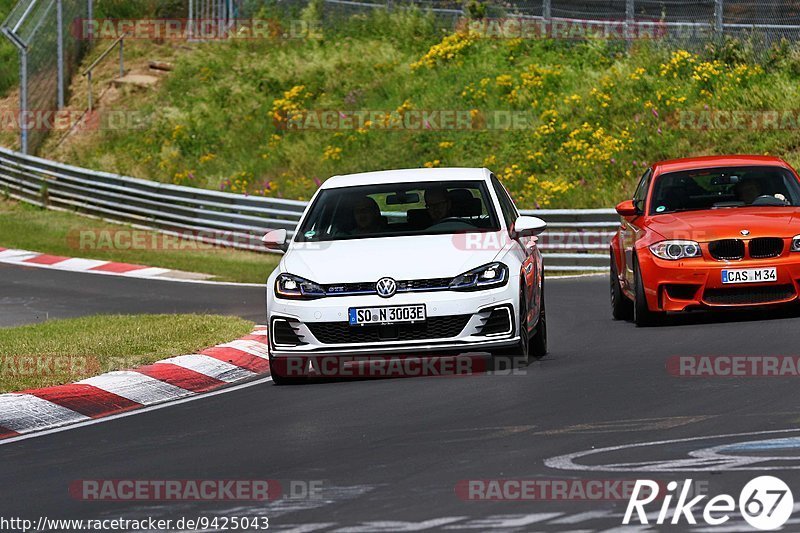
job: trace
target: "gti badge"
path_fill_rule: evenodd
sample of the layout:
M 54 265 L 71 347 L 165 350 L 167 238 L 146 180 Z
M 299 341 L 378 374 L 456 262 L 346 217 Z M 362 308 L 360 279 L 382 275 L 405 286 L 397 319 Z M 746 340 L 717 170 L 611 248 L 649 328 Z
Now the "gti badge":
M 750 235 L 750 231 L 746 229 L 744 229 L 740 231 L 740 232 L 742 236 L 746 236 Z
M 397 286 L 395 280 L 391 278 L 386 277 L 379 280 L 376 285 L 376 290 L 378 295 L 384 298 L 388 298 L 392 296 L 396 293 Z

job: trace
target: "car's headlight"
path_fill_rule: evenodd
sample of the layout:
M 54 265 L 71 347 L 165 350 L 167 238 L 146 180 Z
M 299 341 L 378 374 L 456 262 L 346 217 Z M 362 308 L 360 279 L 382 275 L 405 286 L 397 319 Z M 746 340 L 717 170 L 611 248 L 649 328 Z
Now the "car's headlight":
M 276 296 L 280 298 L 303 299 L 313 299 L 325 296 L 325 290 L 318 284 L 312 281 L 296 276 L 289 274 L 280 274 L 276 280 L 275 290 Z
M 793 252 L 800 252 L 800 235 L 797 235 L 792 238 L 791 248 L 790 251 Z
M 696 241 L 674 240 L 667 240 L 656 243 L 650 246 L 650 251 L 657 257 L 667 260 L 676 260 L 697 257 L 701 257 L 702 253 L 699 245 Z
M 502 263 L 494 262 L 477 268 L 464 273 L 454 278 L 450 283 L 449 287 L 454 290 L 480 290 L 505 285 L 508 281 L 508 267 Z

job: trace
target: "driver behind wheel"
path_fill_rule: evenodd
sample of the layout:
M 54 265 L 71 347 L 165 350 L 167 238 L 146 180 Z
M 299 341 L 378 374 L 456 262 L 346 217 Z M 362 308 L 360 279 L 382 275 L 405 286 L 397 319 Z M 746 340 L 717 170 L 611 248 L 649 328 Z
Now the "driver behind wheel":
M 451 203 L 445 188 L 438 187 L 434 188 L 428 189 L 425 192 L 425 202 L 427 211 L 433 224 L 449 217 L 451 210 Z
M 736 184 L 735 188 L 735 192 L 738 199 L 748 205 L 752 204 L 762 193 L 760 184 L 757 180 L 751 179 L 746 179 Z

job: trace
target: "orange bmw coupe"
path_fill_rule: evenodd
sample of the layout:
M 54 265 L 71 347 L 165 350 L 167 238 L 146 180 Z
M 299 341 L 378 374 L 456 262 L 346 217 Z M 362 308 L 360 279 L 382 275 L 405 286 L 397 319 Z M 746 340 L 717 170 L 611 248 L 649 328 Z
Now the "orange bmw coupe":
M 653 325 L 666 313 L 704 308 L 708 309 L 774 305 L 797 301 L 800 284 L 800 180 L 795 170 L 782 159 L 762 156 L 715 156 L 670 160 L 654 164 L 642 176 L 633 198 L 616 205 L 622 221 L 611 242 L 610 286 L 612 311 L 614 319 L 632 319 L 638 325 Z

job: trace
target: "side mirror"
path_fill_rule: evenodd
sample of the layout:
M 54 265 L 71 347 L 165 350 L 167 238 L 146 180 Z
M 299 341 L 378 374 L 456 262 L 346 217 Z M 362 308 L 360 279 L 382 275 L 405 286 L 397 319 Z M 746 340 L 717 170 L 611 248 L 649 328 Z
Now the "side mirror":
M 280 229 L 278 230 L 273 230 L 264 235 L 261 239 L 266 248 L 274 250 L 281 250 L 285 251 L 287 247 L 287 229 Z
M 531 216 L 521 216 L 515 221 L 513 231 L 516 236 L 521 237 L 530 237 L 539 235 L 548 227 L 545 221 L 539 218 Z
M 634 217 L 639 215 L 640 213 L 639 209 L 637 208 L 632 200 L 627 200 L 620 203 L 616 206 L 616 211 L 620 216 L 625 217 Z

